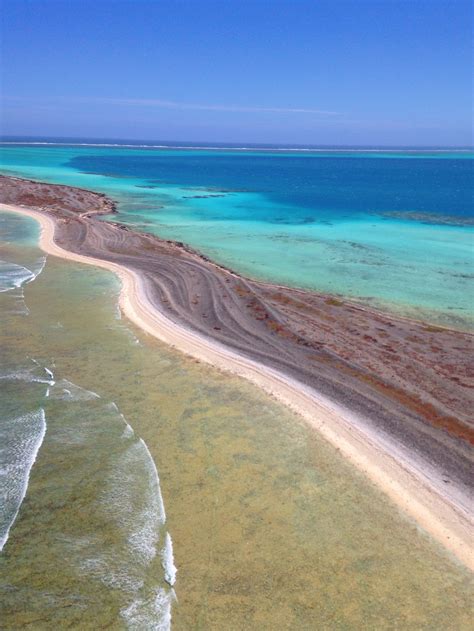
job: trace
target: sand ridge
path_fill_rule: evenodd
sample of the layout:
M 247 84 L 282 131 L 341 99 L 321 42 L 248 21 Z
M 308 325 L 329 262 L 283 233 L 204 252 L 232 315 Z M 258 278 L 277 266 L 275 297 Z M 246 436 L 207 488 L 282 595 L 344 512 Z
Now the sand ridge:
M 387 494 L 401 508 L 469 568 L 474 570 L 474 561 L 471 547 L 472 535 L 472 522 L 467 513 L 469 506 L 461 501 L 456 502 L 447 494 L 440 493 L 430 482 L 429 471 L 423 466 L 416 466 L 416 460 L 397 445 L 390 436 L 375 431 L 356 413 L 324 396 L 311 387 L 272 367 L 251 359 L 200 332 L 184 326 L 167 316 L 157 305 L 146 276 L 124 265 L 66 250 L 55 241 L 58 220 L 45 213 L 13 205 L 2 205 L 2 209 L 25 214 L 37 220 L 41 226 L 40 245 L 45 252 L 58 257 L 107 269 L 117 274 L 121 281 L 120 306 L 126 316 L 145 331 L 190 356 L 247 379 L 301 415 Z

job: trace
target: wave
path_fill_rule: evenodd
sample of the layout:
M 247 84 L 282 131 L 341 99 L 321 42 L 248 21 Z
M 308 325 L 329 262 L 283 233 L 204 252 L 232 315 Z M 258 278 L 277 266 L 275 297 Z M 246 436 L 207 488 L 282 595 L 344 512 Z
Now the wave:
M 22 285 L 21 287 L 8 290 L 8 297 L 12 300 L 13 304 L 13 308 L 11 309 L 10 314 L 15 315 L 28 316 L 30 312 L 25 300 L 24 289 Z
M 6 292 L 20 287 L 27 282 L 34 280 L 35 276 L 32 270 L 12 262 L 0 260 L 0 293 Z
M 34 281 L 43 270 L 46 263 L 46 256 L 42 256 L 34 265 L 32 270 L 22 265 L 8 261 L 0 260 L 0 293 L 6 292 L 23 286 L 23 285 Z
M 2 550 L 9 536 L 10 530 L 17 517 L 22 503 L 27 491 L 30 473 L 46 433 L 46 421 L 44 409 L 42 408 L 36 412 L 31 412 L 19 417 L 7 419 L 0 427 L 0 494 L 2 509 L 0 516 L 0 551 Z
M 47 367 L 43 367 L 43 368 L 46 373 L 50 378 L 50 379 L 54 381 L 54 375 L 52 371 L 48 368 Z M 52 385 L 54 385 L 53 383 Z
M 160 587 L 150 599 L 138 598 L 132 602 L 129 606 L 121 610 L 121 615 L 125 622 L 128 629 L 135 631 L 141 631 L 145 629 L 152 631 L 169 631 L 171 628 L 171 609 L 172 603 L 175 598 L 173 590 L 168 591 Z
M 117 536 L 112 540 L 99 531 L 86 537 L 63 537 L 64 555 L 77 571 L 121 593 L 120 613 L 127 628 L 169 629 L 174 591 L 168 588 L 175 583 L 176 575 L 171 537 L 165 530 L 166 516 L 157 467 L 145 441 L 137 435 L 115 402 L 106 402 L 97 394 L 64 378 L 58 378 L 52 369 L 31 358 L 33 366 L 20 368 L 0 375 L 0 380 L 17 381 L 45 386 L 45 402 L 61 403 L 50 423 L 51 440 L 58 449 L 74 449 L 77 459 L 74 476 L 84 477 L 93 476 L 91 482 L 98 485 L 98 494 L 91 507 L 108 524 L 112 524 Z M 5 500 L 6 509 L 0 519 L 0 550 L 5 542 L 26 492 L 29 474 L 46 432 L 45 412 L 42 407 L 39 412 L 10 419 L 0 425 L 0 501 Z M 158 545 L 162 539 L 163 545 L 159 556 Z M 61 414 L 61 422 L 55 416 Z
M 16 141 L 0 141 L 0 145 L 41 146 L 93 147 L 116 148 L 157 149 L 188 150 L 237 151 L 248 152 L 256 151 L 265 152 L 292 152 L 315 153 L 405 153 L 412 154 L 435 153 L 460 153 L 473 154 L 473 148 L 405 148 L 401 147 L 371 148 L 318 147 L 268 146 L 224 146 L 193 144 L 186 145 L 164 144 L 120 143 L 97 143 L 76 142 Z
M 115 402 L 109 402 L 103 408 L 111 414 L 110 420 L 119 430 L 121 425 L 125 429 L 115 436 L 111 428 L 106 428 L 111 456 L 104 465 L 108 473 L 104 480 L 105 485 L 100 497 L 100 509 L 108 523 L 115 523 L 121 534 L 120 539 L 126 546 L 121 545 L 114 554 L 97 554 L 82 562 L 82 569 L 90 573 L 110 587 L 124 591 L 130 600 L 120 613 L 128 629 L 145 629 L 169 630 L 171 623 L 171 605 L 175 598 L 174 591 L 163 586 L 150 589 L 144 580 L 145 575 L 158 577 L 154 563 L 161 534 L 166 522 L 166 516 L 157 467 L 144 440 L 138 436 L 120 411 Z M 170 534 L 164 532 L 165 538 L 161 558 L 163 570 L 163 581 L 174 585 L 176 575 Z M 108 423 L 107 417 L 102 416 L 102 423 Z M 119 418 L 120 426 L 116 423 Z
M 33 275 L 33 278 L 25 282 L 29 283 L 32 282 L 41 274 L 44 269 L 45 265 L 46 265 L 47 257 L 48 256 L 44 255 L 37 260 L 33 266 L 33 268 L 31 271 Z
M 171 586 L 175 585 L 176 579 L 177 569 L 174 563 L 174 559 L 172 539 L 167 531 L 165 539 L 165 543 L 162 552 L 162 566 L 164 570 L 165 574 L 165 579 L 167 583 Z
M 114 464 L 110 469 L 106 488 L 103 494 L 102 503 L 106 511 L 108 519 L 113 519 L 124 534 L 134 555 L 143 565 L 147 565 L 156 555 L 156 548 L 159 538 L 159 529 L 164 525 L 166 518 L 157 469 L 145 443 L 141 438 L 137 440 L 133 434 L 123 439 L 130 443 L 119 456 Z
M 139 441 L 146 454 L 150 474 L 152 481 L 152 486 L 156 487 L 157 507 L 157 512 L 159 516 L 159 521 L 163 526 L 166 521 L 166 515 L 160 485 L 159 477 L 158 473 L 157 468 L 146 443 L 141 437 Z
M 102 487 L 94 507 L 108 524 L 112 524 L 118 535 L 114 543 L 95 541 L 69 540 L 66 553 L 80 571 L 110 588 L 122 592 L 126 604 L 119 611 L 128 629 L 170 629 L 171 607 L 174 595 L 164 584 L 173 585 L 176 579 L 176 568 L 174 564 L 171 536 L 164 532 L 166 515 L 157 467 L 145 441 L 137 435 L 115 402 L 108 402 L 89 396 L 86 402 L 90 408 L 81 407 L 81 420 L 68 427 L 62 425 L 55 435 L 62 443 L 79 445 L 95 459 L 100 458 L 101 465 L 99 473 Z M 67 404 L 82 405 L 83 398 L 63 397 L 64 383 L 70 384 L 68 389 L 80 395 L 89 392 L 61 378 L 51 389 L 51 397 L 61 397 Z M 155 585 L 160 575 L 159 564 L 161 560 L 163 586 Z M 159 558 L 157 554 L 158 545 L 163 536 L 165 542 Z M 154 586 L 149 584 L 147 577 L 153 577 Z M 92 454 L 98 448 L 97 457 Z
M 111 402 L 107 404 L 107 408 L 113 410 L 118 413 L 123 422 L 125 426 L 125 428 L 122 434 L 122 438 L 128 438 L 134 435 L 135 433 L 133 429 L 130 425 L 126 420 L 125 417 L 120 411 L 118 407 L 115 402 Z
M 56 385 L 54 379 L 49 379 L 45 377 L 36 375 L 34 371 L 36 369 L 29 369 L 25 368 L 12 372 L 8 372 L 4 374 L 0 374 L 0 380 L 7 381 L 21 381 L 29 383 L 37 383 L 44 384 L 48 386 Z
M 46 263 L 46 256 L 42 256 L 33 266 L 33 269 L 8 261 L 0 260 L 0 293 L 4 293 L 9 292 L 9 295 L 13 300 L 14 307 L 12 313 L 16 315 L 29 315 L 30 312 L 26 304 L 24 292 L 24 286 L 29 283 L 33 282 L 43 270 Z
M 88 401 L 94 399 L 99 399 L 100 395 L 93 391 L 89 390 L 77 385 L 66 379 L 61 379 L 50 385 L 55 385 L 54 389 L 50 391 L 50 398 L 58 400 L 79 401 Z

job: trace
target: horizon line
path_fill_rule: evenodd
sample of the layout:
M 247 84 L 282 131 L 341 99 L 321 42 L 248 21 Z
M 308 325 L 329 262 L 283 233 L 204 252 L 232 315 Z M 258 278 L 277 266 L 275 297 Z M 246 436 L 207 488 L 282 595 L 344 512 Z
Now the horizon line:
M 325 143 L 321 144 L 307 143 L 287 143 L 216 141 L 199 140 L 195 141 L 186 140 L 154 139 L 111 137 L 81 136 L 10 134 L 0 134 L 0 145 L 13 144 L 64 145 L 72 144 L 112 146 L 127 146 L 140 148 L 139 142 L 143 148 L 167 148 L 166 142 L 183 146 L 173 148 L 234 149 L 256 149 L 261 148 L 301 149 L 349 149 L 374 150 L 395 149 L 418 150 L 445 150 L 456 149 L 468 151 L 474 149 L 474 145 L 415 145 L 403 144 L 399 145 L 389 144 L 363 144 Z M 93 142 L 74 142 L 87 140 Z

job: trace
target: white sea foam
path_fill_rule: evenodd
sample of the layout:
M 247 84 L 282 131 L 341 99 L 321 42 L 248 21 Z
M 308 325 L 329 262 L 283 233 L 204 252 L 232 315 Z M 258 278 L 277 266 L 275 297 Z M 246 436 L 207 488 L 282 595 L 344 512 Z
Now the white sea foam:
M 27 280 L 26 283 L 28 283 L 32 282 L 41 274 L 44 269 L 45 265 L 46 265 L 47 257 L 45 254 L 44 256 L 40 257 L 33 265 L 31 271 L 33 275 L 33 278 Z
M 34 280 L 35 276 L 33 271 L 21 265 L 8 261 L 0 260 L 0 293 L 9 291 L 20 287 L 27 282 Z
M 43 368 L 46 373 L 51 379 L 53 382 L 52 386 L 53 384 L 54 386 L 54 375 L 52 371 L 46 367 L 43 367 Z
M 33 282 L 38 275 L 42 272 L 46 263 L 46 256 L 42 256 L 32 265 L 32 269 L 9 261 L 0 260 L 0 293 L 8 292 L 13 302 L 14 306 L 11 312 L 15 315 L 29 315 L 30 311 L 25 301 L 25 294 L 23 288 L 27 283 Z
M 144 580 L 141 577 L 136 575 L 130 567 L 129 563 L 125 564 L 116 559 L 111 559 L 109 554 L 100 554 L 94 557 L 87 557 L 81 560 L 79 568 L 90 576 L 95 578 L 105 585 L 113 589 L 119 589 L 131 594 L 138 593 L 143 587 Z
M 55 386 L 51 390 L 50 397 L 57 400 L 84 401 L 95 399 L 99 399 L 100 395 L 95 392 L 86 389 L 73 383 L 66 379 L 61 379 L 49 385 Z
M 120 415 L 122 416 L 126 426 L 121 437 L 125 439 L 134 436 L 134 431 L 132 427 L 128 424 L 123 416 L 124 415 Z
M 64 401 L 65 405 L 79 401 L 89 408 L 72 422 L 64 422 L 54 428 L 50 438 L 58 444 L 79 444 L 89 454 L 107 437 L 107 452 L 99 451 L 103 468 L 100 473 L 105 484 L 96 506 L 108 520 L 116 524 L 118 536 L 116 543 L 106 542 L 102 548 L 100 535 L 93 543 L 74 539 L 66 543 L 68 557 L 78 569 L 90 578 L 121 592 L 123 596 L 121 614 L 125 626 L 130 629 L 170 629 L 172 601 L 175 597 L 173 591 L 149 583 L 149 568 L 158 551 L 158 545 L 162 537 L 161 562 L 164 574 L 156 580 L 174 584 L 176 575 L 171 537 L 164 530 L 166 516 L 157 468 L 145 442 L 137 436 L 115 402 L 104 403 L 98 395 L 54 374 L 53 370 L 32 358 L 32 367 L 0 375 L 0 379 L 20 380 L 45 384 L 47 398 Z M 10 420 L 0 426 L 0 499 L 6 499 L 7 509 L 0 518 L 0 540 L 3 547 L 26 492 L 29 474 L 46 431 L 45 413 L 42 409 L 37 413 Z
M 156 631 L 169 631 L 171 628 L 171 608 L 173 600 L 175 599 L 173 590 L 168 591 L 160 587 L 150 598 L 137 598 L 127 607 L 121 610 L 121 615 L 125 622 L 127 628 L 133 631 L 141 631 L 145 630 Z
M 23 288 L 25 284 L 33 282 L 43 269 L 47 258 L 43 255 L 37 262 L 33 264 L 32 269 L 26 267 L 9 261 L 0 260 L 0 293 L 9 292 L 9 295 L 12 300 L 14 305 L 12 313 L 16 315 L 29 315 L 30 312 L 26 304 Z
M 153 458 L 144 440 L 140 438 L 140 442 L 145 451 L 147 455 L 148 463 L 151 472 L 152 486 L 156 490 L 156 494 L 159 520 L 163 526 L 166 521 L 166 515 L 161 490 L 159 479 L 158 471 Z
M 45 384 L 49 386 L 53 386 L 55 382 L 50 379 L 47 379 L 43 377 L 40 377 L 34 374 L 34 369 L 24 369 L 13 372 L 9 372 L 4 374 L 0 374 L 0 380 L 11 381 L 23 381 L 29 383 L 38 383 Z
M 157 470 L 146 445 L 142 439 L 137 440 L 131 437 L 131 443 L 120 456 L 120 460 L 115 463 L 109 478 L 109 483 L 103 496 L 103 504 L 107 511 L 109 518 L 113 518 L 119 526 L 126 534 L 127 540 L 136 558 L 143 564 L 147 564 L 156 556 L 156 546 L 159 539 L 159 529 L 164 524 L 166 519 Z
M 171 586 L 175 585 L 176 579 L 177 569 L 174 564 L 174 560 L 173 547 L 172 540 L 170 535 L 167 531 L 165 539 L 165 543 L 163 547 L 161 555 L 162 557 L 162 566 L 164 570 L 165 574 L 165 579 L 167 583 Z
M 101 419 L 101 427 L 106 429 L 110 447 L 110 457 L 104 457 L 104 466 L 108 474 L 105 479 L 105 486 L 99 500 L 99 505 L 109 523 L 113 522 L 121 534 L 113 548 L 102 550 L 95 543 L 92 547 L 96 553 L 90 556 L 91 546 L 85 545 L 78 550 L 77 542 L 71 542 L 71 547 L 79 552 L 78 565 L 89 577 L 98 580 L 112 589 L 118 589 L 129 596 L 128 602 L 120 612 L 126 628 L 168 630 L 171 624 L 171 605 L 175 598 L 174 591 L 166 588 L 150 586 L 146 578 L 149 567 L 157 553 L 157 547 L 166 518 L 157 469 L 145 442 L 137 437 L 114 401 L 104 404 L 105 412 Z M 166 534 L 161 555 L 163 570 L 163 579 L 171 585 L 175 582 L 176 570 L 174 563 L 171 537 Z M 85 428 L 76 427 L 76 432 L 85 433 L 85 440 L 94 441 L 96 425 L 86 423 Z M 120 435 L 118 420 L 126 427 Z
M 46 432 L 46 422 L 44 410 L 42 408 L 36 412 L 28 413 L 22 416 L 2 421 L 0 425 L 0 504 L 2 508 L 0 512 L 0 551 L 2 550 L 8 538 L 10 530 L 18 514 L 27 490 L 30 472 L 42 443 Z
M 14 315 L 29 315 L 30 311 L 26 303 L 25 299 L 23 286 L 9 290 L 8 294 L 9 298 L 13 301 L 13 308 L 10 313 Z
M 133 429 L 126 420 L 124 416 L 120 411 L 118 407 L 115 402 L 109 402 L 106 407 L 114 411 L 119 415 L 125 426 L 124 430 L 121 437 L 124 438 L 129 438 L 135 434 Z
M 22 287 L 23 285 L 34 281 L 39 274 L 43 271 L 46 261 L 46 256 L 43 256 L 32 265 L 33 269 L 30 269 L 22 265 L 8 261 L 0 260 L 0 293 L 9 291 L 13 289 Z

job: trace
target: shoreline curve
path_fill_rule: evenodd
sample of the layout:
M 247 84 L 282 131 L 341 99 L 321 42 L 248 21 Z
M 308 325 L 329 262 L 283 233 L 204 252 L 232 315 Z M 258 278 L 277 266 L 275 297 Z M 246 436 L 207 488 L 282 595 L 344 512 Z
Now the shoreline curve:
M 41 230 L 39 245 L 47 254 L 80 263 L 102 268 L 115 273 L 121 281 L 119 304 L 122 311 L 133 323 L 149 334 L 183 353 L 223 371 L 245 378 L 300 415 L 354 465 L 361 471 L 402 510 L 469 569 L 474 571 L 474 554 L 471 546 L 473 535 L 472 521 L 465 512 L 450 502 L 430 486 L 427 478 L 423 479 L 415 468 L 395 457 L 393 445 L 361 425 L 356 416 L 347 409 L 336 404 L 313 389 L 279 371 L 243 356 L 222 344 L 171 320 L 153 302 L 147 294 L 146 284 L 137 272 L 116 263 L 68 251 L 55 242 L 55 222 L 51 216 L 19 206 L 2 204 L 0 210 L 29 216 L 40 224 Z

